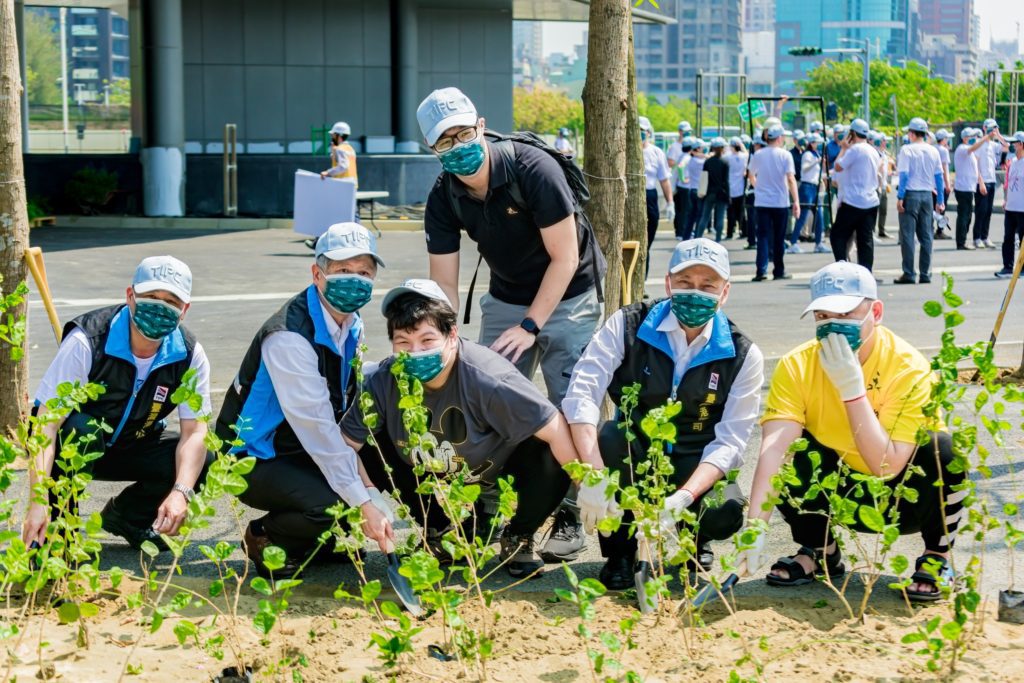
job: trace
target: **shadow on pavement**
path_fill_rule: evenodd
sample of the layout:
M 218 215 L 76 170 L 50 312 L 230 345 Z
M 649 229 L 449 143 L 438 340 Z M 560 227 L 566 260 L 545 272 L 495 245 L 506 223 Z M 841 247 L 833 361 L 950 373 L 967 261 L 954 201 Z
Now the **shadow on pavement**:
M 51 252 L 120 246 L 195 238 L 224 233 L 224 230 L 216 230 L 160 228 L 113 228 L 55 227 L 50 226 L 31 230 L 30 245 L 42 248 L 44 252 Z

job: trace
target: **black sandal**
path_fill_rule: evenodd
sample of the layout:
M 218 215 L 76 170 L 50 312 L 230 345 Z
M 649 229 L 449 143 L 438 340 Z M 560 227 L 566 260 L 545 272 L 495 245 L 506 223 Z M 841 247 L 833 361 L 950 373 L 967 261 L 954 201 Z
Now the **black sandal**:
M 803 585 L 811 583 L 818 577 L 824 577 L 827 572 L 830 579 L 842 577 L 847 572 L 841 560 L 841 551 L 837 548 L 833 553 L 825 555 L 821 551 L 805 546 L 801 546 L 795 555 L 781 558 L 771 566 L 770 571 L 783 570 L 788 573 L 788 578 L 783 578 L 770 573 L 766 577 L 766 581 L 769 585 L 783 587 L 790 587 Z M 801 555 L 808 557 L 815 563 L 815 570 L 809 573 L 804 568 L 795 558 Z M 824 567 L 821 563 L 824 558 Z
M 934 602 L 942 599 L 942 592 L 941 587 L 951 586 L 956 577 L 946 558 L 933 554 L 925 554 L 916 559 L 915 570 L 911 577 L 911 584 L 918 583 L 930 586 L 935 590 L 927 591 L 918 591 L 910 590 L 909 586 L 903 590 L 910 601 L 917 602 Z M 926 565 L 932 567 L 931 571 L 925 568 Z

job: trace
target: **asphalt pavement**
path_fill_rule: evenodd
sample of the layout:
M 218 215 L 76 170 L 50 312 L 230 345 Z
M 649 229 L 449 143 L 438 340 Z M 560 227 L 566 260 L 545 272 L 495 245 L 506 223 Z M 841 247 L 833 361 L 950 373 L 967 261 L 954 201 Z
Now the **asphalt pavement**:
M 310 283 L 313 258 L 300 237 L 286 230 L 221 231 L 186 228 L 144 229 L 44 228 L 32 231 L 32 244 L 43 249 L 49 281 L 62 323 L 95 307 L 123 301 L 136 264 L 146 256 L 169 253 L 189 263 L 194 275 L 193 305 L 185 321 L 205 347 L 212 366 L 212 388 L 215 411 L 256 330 L 282 303 Z M 998 250 L 956 251 L 951 239 L 935 242 L 931 285 L 893 285 L 900 272 L 900 249 L 893 238 L 876 244 L 875 270 L 885 308 L 885 324 L 929 355 L 938 347 L 943 323 L 922 313 L 923 302 L 940 298 L 943 271 L 955 277 L 955 290 L 964 300 L 965 323 L 956 331 L 960 342 L 988 339 L 1009 281 L 992 276 L 1002 266 Z M 813 335 L 813 323 L 799 316 L 809 299 L 808 280 L 817 269 L 832 261 L 831 253 L 786 255 L 786 267 L 793 280 L 754 283 L 754 251 L 744 250 L 744 240 L 728 240 L 733 276 L 726 312 L 762 349 L 769 363 Z M 386 232 L 379 241 L 379 251 L 387 266 L 379 272 L 373 302 L 363 310 L 370 360 L 381 359 L 391 352 L 378 304 L 386 291 L 406 278 L 428 275 L 423 235 L 418 232 Z M 1012 473 L 1023 466 L 1021 431 L 1015 432 L 1005 448 L 1000 448 L 979 428 L 979 439 L 992 450 L 991 463 L 1000 463 L 984 490 L 998 502 L 1009 501 L 1021 487 Z M 34 287 L 30 309 L 29 361 L 32 392 L 55 353 L 56 343 Z M 1024 293 L 1018 292 L 1004 321 L 996 356 L 1003 365 L 1019 365 L 1024 334 Z M 646 289 L 653 297 L 664 294 L 663 275 L 675 241 L 664 223 L 652 250 L 652 265 Z M 987 546 L 985 588 L 991 594 L 1007 585 L 1007 552 L 1001 541 L 990 541 Z M 355 583 L 356 575 L 346 566 L 315 567 L 307 574 L 307 582 L 319 586 Z M 105 542 L 104 566 L 138 567 L 138 556 L 117 538 Z M 773 556 L 791 553 L 795 549 L 778 514 L 771 525 L 769 549 Z M 239 542 L 229 515 L 220 515 L 201 538 Z M 586 554 L 573 564 L 580 576 L 596 576 L 601 564 L 596 542 L 592 538 Z M 477 257 L 473 244 L 466 238 L 461 273 L 461 295 L 464 299 Z M 98 482 L 91 486 L 94 497 L 84 505 L 86 513 L 98 509 L 120 485 Z M 550 568 L 546 576 L 519 589 L 547 591 L 565 581 L 558 568 Z M 749 487 L 759 443 L 755 429 L 740 479 L 745 491 Z M 213 569 L 195 550 L 186 555 L 185 573 L 206 576 Z M 920 552 L 920 539 L 909 535 L 896 546 L 912 559 Z M 768 591 L 760 581 L 746 581 L 737 590 L 745 593 Z M 383 564 L 378 553 L 370 553 L 371 571 L 383 576 Z M 478 316 L 460 331 L 466 338 L 476 339 Z M 486 268 L 479 278 L 476 298 L 487 286 Z M 828 598 L 822 587 L 810 587 L 819 597 Z M 997 216 L 992 234 L 1003 233 Z M 960 553 L 974 546 L 964 540 Z M 888 216 L 895 222 L 894 206 Z

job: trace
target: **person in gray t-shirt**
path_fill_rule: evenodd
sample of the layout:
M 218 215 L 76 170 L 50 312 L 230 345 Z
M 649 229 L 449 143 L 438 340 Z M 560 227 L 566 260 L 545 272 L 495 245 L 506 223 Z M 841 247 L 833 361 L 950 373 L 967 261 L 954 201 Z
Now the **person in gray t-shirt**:
M 361 408 L 355 404 L 342 419 L 341 428 L 346 441 L 358 452 L 368 476 L 380 489 L 396 490 L 426 531 L 428 539 L 439 537 L 451 523 L 429 495 L 415 501 L 417 484 L 413 467 L 425 461 L 431 470 L 453 476 L 468 466 L 467 480 L 490 488 L 499 477 L 512 476 L 519 506 L 501 538 L 501 556 L 514 578 L 541 572 L 544 564 L 533 550 L 533 536 L 546 518 L 558 507 L 571 482 L 561 465 L 579 459 L 563 416 L 511 362 L 487 348 L 457 336 L 456 314 L 440 287 L 431 280 L 409 280 L 386 295 L 383 307 L 395 355 L 385 359 L 364 383 L 379 417 L 373 431 L 383 457 L 372 457 L 374 449 L 362 448 L 372 430 L 366 426 Z M 397 380 L 391 371 L 398 353 L 408 353 L 403 371 L 423 383 L 423 405 L 429 410 L 431 449 L 408 448 L 408 435 L 403 424 Z

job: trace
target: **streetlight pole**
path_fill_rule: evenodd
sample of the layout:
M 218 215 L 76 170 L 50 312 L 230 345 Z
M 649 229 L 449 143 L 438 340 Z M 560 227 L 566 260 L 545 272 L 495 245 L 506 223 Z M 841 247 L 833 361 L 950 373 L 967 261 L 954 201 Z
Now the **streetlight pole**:
M 863 82 L 862 86 L 863 100 L 863 118 L 870 126 L 870 61 L 871 43 L 870 38 L 864 38 L 865 43 L 863 55 Z

